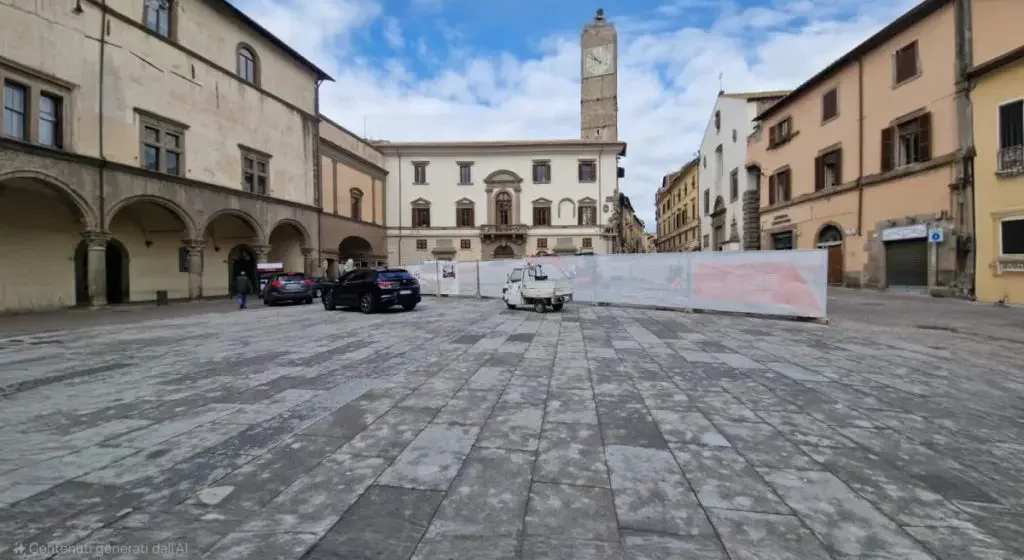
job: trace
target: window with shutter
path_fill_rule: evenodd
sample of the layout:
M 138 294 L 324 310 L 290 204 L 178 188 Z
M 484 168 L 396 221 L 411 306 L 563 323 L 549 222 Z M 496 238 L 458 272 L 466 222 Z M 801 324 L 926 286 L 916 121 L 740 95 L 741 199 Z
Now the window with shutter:
M 776 175 L 770 176 L 768 181 L 769 199 L 769 205 L 774 205 L 776 202 Z
M 895 74 L 894 85 L 898 85 L 908 80 L 917 76 L 919 72 L 918 65 L 918 44 L 916 40 L 897 50 L 894 56 Z
M 824 160 L 823 156 L 819 156 L 814 159 L 815 181 L 815 192 L 825 188 L 824 171 Z
M 835 117 L 838 115 L 837 94 L 837 89 L 833 89 L 824 94 L 822 104 L 823 102 L 822 113 L 822 121 L 826 121 Z
M 895 141 L 894 143 L 895 128 L 888 127 L 881 130 L 880 164 L 881 172 L 886 172 L 892 170 L 895 166 L 894 162 L 895 150 Z
M 919 146 L 918 161 L 922 162 L 931 160 L 930 142 L 931 138 L 931 117 L 930 113 L 926 113 L 917 118 L 918 132 L 918 140 Z
M 999 148 L 997 164 L 997 172 L 1006 173 L 1018 174 L 1024 172 L 1024 101 L 1016 101 L 1000 106 L 998 114 L 999 138 Z

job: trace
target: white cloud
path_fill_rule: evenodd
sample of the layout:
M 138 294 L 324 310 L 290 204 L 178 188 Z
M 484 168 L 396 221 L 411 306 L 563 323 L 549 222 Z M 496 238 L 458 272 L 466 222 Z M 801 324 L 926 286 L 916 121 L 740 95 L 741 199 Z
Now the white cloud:
M 404 40 L 402 28 L 397 18 L 391 17 L 386 17 L 383 33 L 385 41 L 393 48 L 398 49 L 404 46 Z
M 913 5 L 918 0 L 775 0 L 762 7 L 742 9 L 728 0 L 676 0 L 645 17 L 618 18 L 608 14 L 619 30 L 621 55 L 619 85 L 620 137 L 629 143 L 629 155 L 624 161 L 628 176 L 620 185 L 651 230 L 654 226 L 653 196 L 662 176 L 684 164 L 698 148 L 722 75 L 727 91 L 772 90 L 796 86 Z M 421 38 L 410 39 L 419 60 L 436 71 L 429 79 L 417 79 L 401 58 L 374 65 L 348 51 L 348 38 L 381 14 L 379 6 L 370 0 L 258 0 L 245 8 L 255 18 L 330 72 L 337 82 L 323 86 L 320 110 L 342 124 L 362 132 L 365 120 L 370 137 L 397 140 L 506 139 L 574 138 L 579 136 L 579 27 L 541 42 L 538 56 L 524 60 L 505 54 L 490 56 L 474 55 L 467 45 L 453 41 L 447 52 L 432 52 Z M 687 13 L 717 14 L 708 30 L 685 25 Z M 437 0 L 413 0 L 422 8 Z M 683 23 L 671 24 L 673 15 L 681 15 Z M 581 14 L 581 27 L 592 14 Z

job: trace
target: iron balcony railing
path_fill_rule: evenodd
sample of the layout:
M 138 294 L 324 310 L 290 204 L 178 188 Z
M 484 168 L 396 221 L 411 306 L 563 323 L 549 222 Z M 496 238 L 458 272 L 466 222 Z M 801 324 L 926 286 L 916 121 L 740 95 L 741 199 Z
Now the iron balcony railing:
M 519 224 L 510 224 L 506 225 L 496 224 L 485 224 L 480 226 L 481 233 L 494 235 L 495 234 L 526 234 L 529 229 L 529 225 Z
M 1024 173 L 1024 145 L 1011 146 L 998 151 L 997 171 L 1002 174 L 1020 174 Z

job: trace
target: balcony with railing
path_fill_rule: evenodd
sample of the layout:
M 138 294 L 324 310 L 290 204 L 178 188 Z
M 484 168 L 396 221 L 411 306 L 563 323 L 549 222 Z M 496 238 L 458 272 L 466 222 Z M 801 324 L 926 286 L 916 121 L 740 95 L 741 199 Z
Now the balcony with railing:
M 529 226 L 524 224 L 482 224 L 480 227 L 480 234 L 487 240 L 495 240 L 501 238 L 525 239 L 529 230 Z
M 1004 176 L 1014 176 L 1024 174 L 1024 145 L 1018 145 L 1004 148 L 998 151 L 997 160 L 997 174 Z

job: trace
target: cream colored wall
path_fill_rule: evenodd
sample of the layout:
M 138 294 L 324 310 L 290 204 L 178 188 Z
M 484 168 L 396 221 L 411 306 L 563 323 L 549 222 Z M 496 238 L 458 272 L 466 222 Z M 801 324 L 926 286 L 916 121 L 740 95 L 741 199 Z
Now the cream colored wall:
M 336 177 L 336 173 L 335 164 L 333 160 L 325 156 L 321 156 L 320 186 L 322 195 L 322 203 L 323 211 L 328 213 L 335 214 L 336 197 L 334 188 Z
M 999 272 L 997 267 L 1000 241 L 999 226 L 1001 219 L 1024 216 L 1024 176 L 1000 177 L 996 175 L 998 145 L 998 105 L 1024 97 L 1024 62 L 1018 62 L 979 79 L 972 92 L 974 123 L 974 139 L 977 152 L 975 164 L 976 260 L 976 293 L 979 300 L 991 303 L 1005 297 L 1012 304 L 1024 304 L 1024 272 Z
M 316 78 L 312 70 L 301 65 L 283 51 L 236 19 L 215 8 L 207 0 L 194 0 L 187 2 L 172 2 L 176 24 L 175 35 L 178 42 L 221 67 L 233 72 L 236 67 L 235 51 L 238 44 L 244 42 L 256 51 L 264 78 L 260 85 L 264 89 L 311 114 L 316 112 L 315 91 L 311 86 Z M 143 23 L 143 0 L 105 0 L 108 8 L 138 22 Z
M 0 267 L 0 309 L 12 311 L 37 310 L 75 305 L 75 251 L 81 240 L 80 232 L 82 228 L 75 214 L 61 204 L 56 197 L 5 187 L 0 190 L 0 257 L 3 263 Z
M 1020 26 L 1024 18 L 1024 3 L 1019 0 L 973 0 L 971 7 L 971 18 L 974 31 L 971 37 L 972 43 L 973 65 L 979 65 L 1022 45 Z
M 386 158 L 381 152 L 362 139 L 328 119 L 322 118 L 319 125 L 319 132 L 322 138 L 351 153 L 382 168 L 386 167 Z
M 308 204 L 313 204 L 313 128 L 304 124 L 301 114 L 146 32 L 115 18 L 109 18 L 105 66 L 104 149 L 107 159 L 133 166 L 139 165 L 139 122 L 137 108 L 189 126 L 185 134 L 185 176 L 231 188 L 241 189 L 240 144 L 271 154 L 270 196 Z M 3 56 L 77 86 L 71 100 L 71 137 L 74 151 L 98 157 L 98 48 L 93 38 L 100 33 L 101 21 L 97 6 L 83 1 L 84 14 L 74 15 L 62 2 L 32 2 L 15 8 L 0 3 L 4 42 Z M 227 69 L 234 73 L 235 44 L 243 39 L 254 47 L 262 65 L 263 83 L 277 87 L 312 112 L 315 83 L 311 74 L 295 65 L 290 66 L 253 32 L 242 33 L 238 25 L 216 14 L 202 0 L 180 5 L 178 28 L 182 45 L 222 62 Z M 142 0 L 115 0 L 114 6 L 141 22 Z
M 856 237 L 847 237 L 847 230 L 857 229 L 857 212 L 858 198 L 857 193 L 854 189 L 828 198 L 813 200 L 794 206 L 766 212 L 761 215 L 762 229 L 768 239 L 762 241 L 762 248 L 771 249 L 770 230 L 777 216 L 786 216 L 789 220 L 785 225 L 796 224 L 795 249 L 812 249 L 816 247 L 820 230 L 829 224 L 837 225 L 844 234 L 844 270 L 861 270 L 866 263 L 867 256 L 864 250 L 862 238 Z M 885 187 L 876 187 L 884 190 L 883 195 L 892 193 L 893 189 Z
M 361 214 L 364 220 L 369 220 L 373 215 L 372 199 L 373 189 L 373 178 L 361 171 L 349 166 L 342 162 L 337 162 L 336 167 L 337 181 L 338 215 L 351 218 L 351 189 L 356 188 L 362 191 L 363 195 L 361 202 Z
M 418 264 L 424 261 L 437 259 L 431 251 L 437 244 L 437 239 L 445 239 L 450 240 L 457 251 L 452 260 L 457 261 L 473 261 L 481 259 L 481 243 L 477 234 L 460 236 L 457 232 L 448 231 L 429 236 L 425 235 L 417 237 L 388 237 L 388 246 L 389 263 L 396 263 L 400 265 L 407 265 Z M 417 249 L 416 244 L 417 239 L 428 239 L 427 247 L 424 251 Z M 460 239 L 471 239 L 472 247 L 467 250 L 461 249 Z M 399 247 L 401 247 L 401 254 L 399 259 Z
M 374 178 L 373 181 L 373 202 L 374 206 L 373 223 L 380 225 L 385 225 L 385 207 L 386 203 L 385 196 L 385 180 Z
M 129 265 L 129 301 L 155 301 L 157 290 L 166 290 L 170 299 L 183 299 L 188 297 L 188 272 L 179 272 L 178 250 L 185 235 L 185 229 L 180 219 L 161 208 L 148 204 L 136 204 L 126 208 L 113 217 L 110 229 L 111 237 L 123 245 L 127 253 Z

